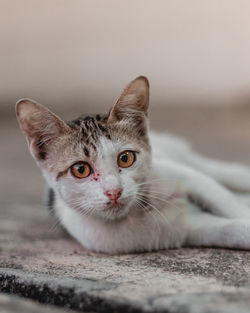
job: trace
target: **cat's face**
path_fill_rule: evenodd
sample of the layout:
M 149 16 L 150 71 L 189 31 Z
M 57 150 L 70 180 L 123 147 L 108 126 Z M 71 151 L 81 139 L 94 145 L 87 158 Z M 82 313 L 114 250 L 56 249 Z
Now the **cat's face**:
M 31 153 L 41 168 L 47 182 L 62 199 L 73 209 L 78 211 L 82 214 L 88 214 L 107 219 L 116 219 L 126 216 L 140 198 L 140 187 L 150 179 L 149 175 L 151 164 L 151 152 L 147 134 L 147 113 L 149 93 L 149 88 L 147 78 L 139 77 L 127 86 L 108 115 L 102 116 L 98 115 L 81 117 L 67 124 L 46 108 L 29 100 L 21 100 L 17 105 L 17 114 L 20 125 L 27 138 Z

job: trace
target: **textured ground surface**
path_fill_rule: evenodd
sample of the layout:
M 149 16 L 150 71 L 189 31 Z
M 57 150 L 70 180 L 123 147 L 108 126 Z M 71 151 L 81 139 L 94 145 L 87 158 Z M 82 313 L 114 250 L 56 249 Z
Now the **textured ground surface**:
M 40 173 L 29 156 L 23 139 L 14 120 L 1 120 L 0 138 L 1 142 L 0 221 L 0 290 L 51 304 L 86 312 L 236 312 L 249 312 L 250 300 L 250 252 L 215 249 L 183 249 L 133 255 L 111 256 L 94 254 L 86 251 L 59 228 L 54 225 L 42 203 L 44 185 Z M 250 111 L 195 112 L 197 113 L 170 111 L 152 115 L 152 125 L 159 129 L 166 129 L 186 137 L 194 142 L 199 151 L 221 159 L 238 161 L 250 164 L 250 147 L 249 143 L 250 123 Z M 17 298 L 0 296 L 0 312 L 54 312 L 49 309 Z
M 63 312 L 61 309 L 58 309 L 54 307 L 46 305 L 42 305 L 30 300 L 25 300 L 15 296 L 11 296 L 4 294 L 0 294 L 0 312 L 3 313 L 58 313 Z M 65 310 L 64 312 L 71 312 Z

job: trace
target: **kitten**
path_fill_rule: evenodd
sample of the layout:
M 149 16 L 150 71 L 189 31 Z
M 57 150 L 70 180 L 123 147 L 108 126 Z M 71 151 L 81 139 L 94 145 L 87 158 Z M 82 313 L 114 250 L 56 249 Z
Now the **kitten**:
M 188 245 L 195 246 L 211 246 L 250 249 L 250 206 L 232 192 L 243 191 L 250 192 L 250 168 L 238 165 L 219 162 L 201 157 L 194 152 L 186 142 L 166 134 L 149 133 L 148 124 L 149 84 L 147 78 L 140 76 L 130 83 L 124 90 L 108 114 L 103 115 L 83 116 L 69 123 L 65 122 L 45 107 L 29 99 L 21 99 L 16 106 L 17 116 L 20 126 L 26 137 L 30 151 L 42 171 L 50 190 L 50 206 L 57 218 L 70 234 L 86 248 L 94 251 L 114 254 L 174 248 Z

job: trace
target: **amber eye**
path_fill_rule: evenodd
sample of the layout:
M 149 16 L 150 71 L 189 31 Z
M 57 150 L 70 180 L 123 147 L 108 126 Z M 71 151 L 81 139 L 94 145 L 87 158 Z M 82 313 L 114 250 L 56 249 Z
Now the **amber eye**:
M 129 151 L 124 151 L 119 154 L 117 162 L 119 167 L 126 168 L 130 167 L 135 161 L 136 159 L 135 152 L 131 151 L 127 150 Z
M 70 169 L 73 176 L 77 178 L 82 179 L 87 177 L 92 173 L 92 169 L 88 163 L 86 162 L 78 162 L 74 164 L 73 164 Z

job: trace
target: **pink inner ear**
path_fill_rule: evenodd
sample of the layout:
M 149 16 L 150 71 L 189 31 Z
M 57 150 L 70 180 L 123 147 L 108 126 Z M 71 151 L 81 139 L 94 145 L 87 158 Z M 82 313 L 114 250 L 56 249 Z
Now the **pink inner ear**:
M 125 105 L 123 106 L 130 105 L 135 106 L 135 104 L 136 104 L 138 100 L 136 94 L 128 94 L 123 97 L 121 99 L 119 103 L 121 105 Z
M 23 99 L 18 102 L 16 106 L 17 117 L 21 128 L 26 136 L 32 156 L 39 161 L 43 161 L 47 159 L 48 152 L 52 144 L 53 140 L 57 140 L 59 136 L 65 133 L 70 133 L 70 127 L 62 120 L 56 115 L 48 109 L 40 104 L 34 102 L 33 100 Z

